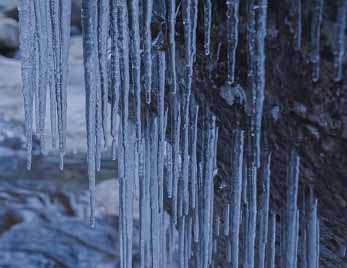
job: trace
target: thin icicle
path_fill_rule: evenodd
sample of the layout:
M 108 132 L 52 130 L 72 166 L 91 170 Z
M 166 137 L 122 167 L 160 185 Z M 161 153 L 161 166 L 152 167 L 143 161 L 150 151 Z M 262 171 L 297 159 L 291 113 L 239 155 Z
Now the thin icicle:
M 226 208 L 225 206 L 224 217 L 224 235 L 227 236 L 229 235 L 230 219 L 230 204 L 227 204 Z
M 100 77 L 101 97 L 101 106 L 102 128 L 104 142 L 104 146 L 107 147 L 107 131 L 108 109 L 108 90 L 109 80 L 107 66 L 107 61 L 108 53 L 107 55 L 108 42 L 110 26 L 110 0 L 99 0 L 98 3 L 98 60 Z
M 204 164 L 203 191 L 203 207 L 201 223 L 202 223 L 202 266 L 200 267 L 206 268 L 209 266 L 211 257 L 210 254 L 211 249 L 210 244 L 212 244 L 211 237 L 211 218 L 213 206 L 213 185 L 214 151 L 215 129 L 215 117 L 212 115 L 208 115 L 208 121 L 205 129 L 206 133 L 204 153 Z
M 193 118 L 192 122 L 191 131 L 192 135 L 191 136 L 192 139 L 191 144 L 191 206 L 194 210 L 195 209 L 197 202 L 197 191 L 198 187 L 197 182 L 197 136 L 198 126 L 199 106 L 195 104 L 195 108 L 192 109 L 196 110 L 191 114 L 193 114 Z
M 255 38 L 256 42 L 256 48 L 255 69 L 256 71 L 254 79 L 255 79 L 255 88 L 253 88 L 253 97 L 254 105 L 252 110 L 253 112 L 253 123 L 252 125 L 254 138 L 255 155 L 254 155 L 257 167 L 260 167 L 261 137 L 262 119 L 264 98 L 265 84 L 265 44 L 266 28 L 268 1 L 266 0 L 258 0 L 256 10 L 256 34 Z
M 318 238 L 317 232 L 318 234 L 317 225 L 317 199 L 315 199 L 314 195 L 313 190 L 314 189 L 310 188 L 309 196 L 309 200 L 307 220 L 307 267 L 310 268 L 315 268 L 319 267 L 317 262 L 319 253 L 317 249 L 318 241 L 317 237 Z
M 212 19 L 212 5 L 211 0 L 203 0 L 204 2 L 204 44 L 204 48 L 205 54 L 206 56 L 210 55 L 210 46 Z
M 313 2 L 312 20 L 311 31 L 311 42 L 312 50 L 311 55 L 312 69 L 312 78 L 313 82 L 317 82 L 319 80 L 320 66 L 320 34 L 323 10 L 324 0 L 312 0 Z
M 140 39 L 140 28 L 139 15 L 140 17 L 139 8 L 139 0 L 131 0 L 130 3 L 130 29 L 131 53 L 130 52 L 131 57 L 132 67 L 132 80 L 134 89 L 135 97 L 135 107 L 136 121 L 135 119 L 136 125 L 136 136 L 139 143 L 141 136 L 141 62 Z
M 32 137 L 33 115 L 33 102 L 34 82 L 32 77 L 34 48 L 34 39 L 32 34 L 34 30 L 34 9 L 32 1 L 28 0 L 20 0 L 18 4 L 19 19 L 20 35 L 21 66 L 22 84 L 23 85 L 22 90 L 24 98 L 25 122 L 26 139 L 27 159 L 27 169 L 31 169 L 32 147 Z
M 118 12 L 117 1 L 111 0 L 110 7 L 110 25 L 111 47 L 111 68 L 110 77 L 111 85 L 110 83 L 111 97 L 111 124 L 112 146 L 112 157 L 115 161 L 117 152 L 116 151 L 118 131 L 118 110 L 120 95 L 120 76 L 119 63 L 118 38 L 118 30 L 117 17 Z
M 60 11 L 60 24 L 59 28 L 61 41 L 61 47 L 58 49 L 61 49 L 60 58 L 59 65 L 60 63 L 60 85 L 58 89 L 59 91 L 57 95 L 60 100 L 57 102 L 58 120 L 58 132 L 60 137 L 59 140 L 60 164 L 60 169 L 63 169 L 63 158 L 65 154 L 66 140 L 66 134 L 67 108 L 67 88 L 68 62 L 70 43 L 70 38 L 71 4 L 71 0 L 65 1 L 60 1 Z
M 195 61 L 196 55 L 196 44 L 197 28 L 198 10 L 198 4 L 199 0 L 190 0 L 192 1 L 191 8 L 191 14 L 192 28 L 191 26 L 192 34 L 192 52 L 193 62 Z
M 173 98 L 173 108 L 172 115 L 173 127 L 172 125 L 173 133 L 173 151 L 172 149 L 173 155 L 173 183 L 172 206 L 172 214 L 171 219 L 173 220 L 173 224 L 175 225 L 177 221 L 178 190 L 179 172 L 179 165 L 180 143 L 180 133 L 181 117 L 180 113 L 181 113 L 180 103 L 178 101 L 178 97 L 175 95 Z
M 192 63 L 192 52 L 191 47 L 192 41 L 191 28 L 192 30 L 191 7 L 191 0 L 184 0 L 183 18 L 184 30 L 184 39 L 185 61 L 185 91 L 183 95 L 184 106 L 183 107 L 183 119 L 184 117 L 183 126 L 184 139 L 183 142 L 183 168 L 182 172 L 183 192 L 183 199 L 184 211 L 185 215 L 188 215 L 189 205 L 189 169 L 189 150 L 188 152 L 189 144 L 189 113 L 191 93 L 192 75 L 193 68 Z
M 295 243 L 294 248 L 295 246 L 294 257 L 294 266 L 292 267 L 297 267 L 297 261 L 298 251 L 299 235 L 299 227 L 300 227 L 299 223 L 300 219 L 299 220 L 300 216 L 300 213 L 298 209 L 297 211 L 295 227 Z
M 235 80 L 235 75 L 236 55 L 236 51 L 238 44 L 238 29 L 239 17 L 238 19 L 239 13 L 239 0 L 226 0 L 227 10 L 227 29 L 228 63 L 228 82 L 232 84 Z
M 268 241 L 269 241 L 268 245 L 267 260 L 267 268 L 275 268 L 276 247 L 276 214 L 272 212 L 270 220 L 269 233 L 269 237 Z
M 241 219 L 241 204 L 243 172 L 244 143 L 244 130 L 237 129 L 234 135 L 233 151 L 232 158 L 232 166 L 231 189 L 232 189 L 231 196 L 231 257 L 230 262 L 232 267 L 237 268 L 239 261 L 239 238 Z
M 144 7 L 143 17 L 144 19 L 144 41 L 143 39 L 144 47 L 144 53 L 143 57 L 144 57 L 143 61 L 144 69 L 144 84 L 146 103 L 149 104 L 151 103 L 151 98 L 152 76 L 152 47 L 151 26 L 152 14 L 153 4 L 153 0 L 145 0 L 143 5 Z
M 35 13 L 36 21 L 36 32 L 35 36 L 37 36 L 37 47 L 38 61 L 36 62 L 38 71 L 37 76 L 38 80 L 36 85 L 37 99 L 36 98 L 37 107 L 38 133 L 40 138 L 41 152 L 44 153 L 46 148 L 45 143 L 45 127 L 46 109 L 47 87 L 48 86 L 47 73 L 49 63 L 48 62 L 48 43 L 47 34 L 48 36 L 47 19 L 48 3 L 46 2 L 41 3 L 41 4 L 34 0 Z
M 294 44 L 295 50 L 299 50 L 301 49 L 302 37 L 302 0 L 295 0 L 296 2 L 295 1 L 296 15 L 295 13 L 296 18 L 295 27 L 295 31 Z
M 158 185 L 159 187 L 158 178 L 158 154 L 157 156 L 158 148 L 158 121 L 156 117 L 152 123 L 151 146 L 151 174 L 150 189 L 151 211 L 151 228 L 152 250 L 152 264 L 154 268 L 158 268 L 160 263 L 159 235 L 159 218 L 158 214 L 159 210 L 159 200 Z
M 165 129 L 165 84 L 166 64 L 166 60 L 165 53 L 159 51 L 158 55 L 159 67 L 158 66 L 159 87 L 158 102 L 157 100 L 158 110 L 158 124 L 159 138 L 158 161 L 158 166 L 159 188 L 159 211 L 163 214 L 164 198 L 164 163 Z
M 271 152 L 267 152 L 265 156 L 264 155 L 264 160 L 262 170 L 262 189 L 261 206 L 261 210 L 259 218 L 259 235 L 258 264 L 258 268 L 265 268 L 265 253 L 268 235 L 268 227 L 269 209 L 270 187 L 270 178 L 271 170 L 270 172 L 271 158 Z
M 254 153 L 253 155 L 254 150 L 252 142 L 252 138 L 251 133 L 248 133 L 247 142 L 248 147 L 247 150 L 247 156 L 248 160 L 247 165 L 247 201 L 248 199 L 247 208 L 247 214 L 246 239 L 245 267 L 250 268 L 254 267 L 255 244 L 256 230 L 257 208 L 257 170 L 256 166 L 254 162 Z
M 176 74 L 176 43 L 175 38 L 176 30 L 175 26 L 176 22 L 176 0 L 169 0 L 168 3 L 168 17 L 169 27 L 168 31 L 169 37 L 169 68 L 171 84 L 171 90 L 172 94 L 176 94 L 177 89 L 176 80 L 177 79 Z
M 285 267 L 290 268 L 294 267 L 295 257 L 296 233 L 297 203 L 299 172 L 300 158 L 295 148 L 291 153 L 290 156 L 288 171 L 288 184 L 287 199 L 286 222 L 286 236 L 285 234 L 286 239 L 285 241 L 286 245 L 285 250 L 286 254 L 285 263 Z
M 335 54 L 335 67 L 337 71 L 335 79 L 336 81 L 340 81 L 342 79 L 343 69 L 343 64 L 345 52 L 345 33 L 346 27 L 347 5 L 347 0 L 339 0 L 338 3 L 337 19 L 336 28 L 336 33 Z
M 97 16 L 97 6 L 95 2 L 91 2 L 87 0 L 83 0 L 82 5 L 83 48 L 84 60 L 84 70 L 86 94 L 86 107 L 87 134 L 88 152 L 87 154 L 88 164 L 89 190 L 90 194 L 90 204 L 91 208 L 90 213 L 90 223 L 91 227 L 95 227 L 95 153 L 95 147 L 96 143 L 95 138 L 96 133 L 95 132 L 96 97 L 95 86 L 95 79 L 96 75 L 94 67 L 97 57 L 96 45 L 97 43 L 96 36 L 97 28 L 96 30 Z

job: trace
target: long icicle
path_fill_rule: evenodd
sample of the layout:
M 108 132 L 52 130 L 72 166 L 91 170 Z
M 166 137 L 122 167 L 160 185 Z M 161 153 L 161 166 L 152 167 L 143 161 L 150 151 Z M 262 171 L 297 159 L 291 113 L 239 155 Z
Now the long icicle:
M 299 50 L 301 49 L 302 37 L 302 0 L 295 0 L 296 16 L 295 29 L 294 46 L 295 50 Z
M 139 142 L 141 138 L 141 62 L 140 39 L 140 28 L 139 15 L 140 17 L 139 10 L 139 0 L 130 0 L 130 12 L 131 16 L 129 17 L 130 27 L 131 58 L 132 66 L 132 79 L 135 95 L 135 99 L 136 129 L 136 133 L 137 141 Z
M 108 42 L 110 26 L 110 0 L 99 0 L 98 3 L 98 60 L 100 77 L 101 97 L 101 106 L 102 128 L 104 143 L 104 147 L 107 147 L 107 131 L 108 109 L 108 90 L 109 80 L 107 67 L 108 53 L 107 55 Z
M 65 154 L 66 140 L 66 133 L 67 111 L 67 88 L 68 62 L 70 43 L 70 35 L 71 5 L 71 0 L 64 1 L 62 0 L 59 3 L 59 16 L 60 20 L 59 23 L 59 27 L 61 43 L 61 47 L 57 49 L 61 49 L 60 56 L 59 64 L 60 74 L 60 78 L 57 96 L 60 100 L 57 102 L 58 120 L 59 146 L 60 160 L 60 169 L 63 169 L 63 158 Z
M 120 0 L 118 7 L 118 19 L 119 39 L 118 46 L 119 44 L 120 64 L 121 84 L 122 114 L 121 112 L 122 130 L 122 142 L 123 158 L 118 161 L 123 161 L 124 165 L 123 166 L 124 171 L 122 180 L 131 180 L 128 177 L 132 175 L 130 165 L 128 159 L 130 159 L 129 155 L 131 151 L 129 144 L 129 137 L 130 131 L 128 126 L 129 108 L 129 92 L 130 84 L 129 61 L 129 47 L 128 24 L 128 17 L 127 0 Z M 124 267 L 131 268 L 132 266 L 132 250 L 131 237 L 125 236 L 123 241 L 126 252 L 123 257 L 123 262 Z M 126 215 L 122 216 L 126 218 L 121 220 L 125 222 L 123 232 L 129 233 L 128 224 L 127 225 L 128 220 Z M 133 193 L 124 192 L 120 195 L 130 195 Z M 130 204 L 125 204 L 125 211 L 126 207 Z M 124 199 L 127 200 L 126 196 Z
M 231 258 L 231 267 L 236 268 L 238 267 L 239 259 L 239 238 L 241 219 L 241 206 L 243 171 L 244 144 L 244 130 L 237 129 L 234 134 L 233 150 L 232 159 L 232 165 L 231 188 L 232 189 L 231 196 Z
M 267 267 L 270 268 L 275 268 L 276 249 L 276 216 L 278 216 L 274 213 L 272 213 L 270 217 L 269 236 L 269 240 L 268 238 L 269 243 L 268 243 L 267 262 Z
M 336 33 L 335 54 L 335 62 L 334 60 L 335 67 L 337 71 L 335 79 L 335 81 L 339 81 L 342 79 L 343 69 L 343 63 L 345 52 L 345 33 L 346 27 L 347 5 L 347 0 L 339 0 L 338 3 L 337 20 L 336 27 L 337 25 Z
M 271 158 L 271 152 L 267 152 L 264 157 L 263 165 L 262 170 L 262 187 L 261 208 L 261 212 L 259 216 L 259 235 L 258 264 L 258 268 L 265 268 L 265 251 L 267 242 L 268 234 L 268 227 L 269 209 L 270 187 L 270 178 L 271 170 L 270 172 Z
M 239 13 L 239 0 L 226 0 L 227 10 L 227 44 L 228 50 L 227 48 L 228 54 L 228 82 L 232 84 L 235 80 L 235 75 L 236 55 L 236 51 L 238 44 L 238 29 L 239 17 L 238 19 Z
M 212 19 L 212 5 L 211 0 L 203 0 L 204 2 L 204 44 L 204 48 L 205 54 L 206 56 L 210 55 L 210 46 Z
M 25 120 L 26 143 L 27 155 L 27 169 L 31 169 L 32 153 L 32 138 L 33 116 L 33 102 L 34 82 L 32 76 L 34 48 L 34 39 L 32 34 L 34 30 L 34 9 L 32 1 L 26 0 L 20 0 L 18 4 L 20 35 L 21 67 L 22 83 L 23 85 L 22 90 L 24 98 Z
M 177 85 L 176 80 L 177 80 L 176 73 L 176 43 L 175 39 L 176 29 L 175 25 L 176 23 L 176 0 L 172 0 L 168 1 L 168 17 L 169 27 L 168 31 L 169 37 L 169 67 L 171 86 L 171 90 L 172 94 L 176 94 L 177 89 Z
M 149 104 L 151 103 L 151 98 L 152 76 L 152 46 L 151 25 L 153 5 L 153 0 L 145 0 L 143 6 L 144 4 L 144 10 L 143 14 L 144 20 L 144 38 L 143 43 L 144 43 L 143 47 L 144 51 L 143 57 L 144 57 L 143 61 L 144 69 L 144 84 L 146 103 Z
M 183 95 L 184 101 L 183 114 L 184 118 L 183 127 L 184 138 L 183 143 L 183 166 L 182 171 L 183 193 L 183 197 L 184 214 L 188 216 L 189 206 L 189 155 L 189 120 L 190 100 L 191 96 L 192 78 L 193 67 L 192 60 L 193 62 L 191 46 L 192 42 L 191 28 L 192 30 L 191 7 L 191 0 L 184 0 L 185 5 L 184 6 L 183 18 L 184 30 L 184 38 L 185 60 L 185 91 Z
M 323 10 L 324 0 L 312 0 L 313 2 L 312 22 L 311 29 L 311 42 L 312 50 L 311 55 L 312 69 L 312 78 L 313 82 L 317 82 L 319 80 L 320 66 L 320 35 L 322 16 Z
M 297 149 L 293 149 L 290 155 L 290 158 L 288 170 L 288 182 L 287 201 L 286 220 L 286 224 L 285 245 L 286 243 L 285 252 L 286 252 L 285 265 L 286 268 L 290 268 L 294 267 L 295 257 L 296 233 L 297 203 L 299 172 L 300 158 L 296 150 Z
M 110 7 L 110 25 L 111 47 L 111 68 L 109 77 L 111 82 L 110 84 L 111 102 L 111 125 L 112 147 L 112 159 L 116 161 L 116 154 L 117 156 L 116 148 L 117 144 L 118 128 L 118 110 L 120 95 L 120 76 L 119 63 L 118 38 L 118 32 L 117 15 L 118 13 L 117 0 L 111 0 Z
M 96 38 L 97 12 L 97 6 L 95 2 L 91 2 L 87 0 L 83 0 L 82 5 L 82 18 L 83 40 L 84 68 L 86 95 L 86 103 L 87 105 L 86 110 L 87 132 L 88 154 L 87 152 L 88 166 L 89 187 L 90 197 L 90 223 L 91 227 L 95 227 L 95 153 L 95 148 L 96 142 L 95 138 L 96 134 L 95 132 L 96 102 L 95 79 L 96 75 L 94 66 L 97 60 L 97 53 L 96 46 L 97 42 Z

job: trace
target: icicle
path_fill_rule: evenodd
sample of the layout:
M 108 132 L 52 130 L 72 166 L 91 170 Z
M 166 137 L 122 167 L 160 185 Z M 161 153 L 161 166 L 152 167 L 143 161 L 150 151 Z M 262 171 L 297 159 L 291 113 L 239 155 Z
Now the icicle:
M 296 22 L 295 26 L 296 30 L 295 33 L 294 44 L 295 50 L 300 50 L 301 48 L 301 44 L 302 26 L 302 0 L 296 0 L 296 7 L 295 5 L 296 11 L 296 15 L 295 13 L 296 18 Z
M 322 17 L 323 10 L 324 0 L 313 0 L 313 6 L 311 32 L 312 52 L 311 59 L 313 71 L 312 72 L 312 78 L 313 82 L 317 82 L 319 80 L 320 66 L 320 32 Z
M 67 102 L 67 88 L 68 62 L 70 43 L 70 36 L 71 4 L 71 0 L 65 1 L 60 1 L 60 17 L 61 19 L 59 28 L 61 36 L 61 45 L 60 49 L 62 50 L 60 54 L 60 66 L 61 70 L 60 83 L 58 95 L 59 101 L 57 102 L 58 120 L 58 132 L 60 137 L 59 140 L 60 162 L 60 169 L 63 169 L 63 158 L 65 153 L 66 139 L 66 134 Z
M 270 191 L 270 176 L 271 152 L 267 152 L 264 158 L 263 166 L 262 171 L 262 187 L 261 208 L 261 212 L 259 218 L 259 241 L 258 268 L 265 268 L 265 251 L 267 242 L 268 232 L 269 205 Z
M 169 27 L 168 31 L 169 37 L 169 66 L 171 85 L 171 90 L 172 94 L 176 94 L 177 89 L 175 88 L 177 87 L 176 82 L 176 48 L 175 35 L 176 31 L 175 27 L 176 21 L 176 0 L 171 0 L 169 1 L 168 2 L 168 17 Z
M 158 103 L 159 125 L 158 123 L 159 131 L 159 140 L 158 161 L 158 166 L 159 188 L 159 211 L 163 214 L 164 198 L 164 157 L 165 135 L 165 95 L 165 82 L 166 64 L 166 60 L 165 53 L 159 51 L 158 55 L 159 65 L 158 78 L 159 76 L 159 91 L 157 105 Z
M 135 107 L 136 121 L 136 136 L 139 143 L 141 136 L 141 62 L 140 39 L 140 28 L 139 15 L 140 17 L 139 8 L 139 0 L 130 0 L 130 11 L 131 15 L 129 20 L 130 22 L 130 30 L 131 50 L 132 74 L 132 78 L 135 95 L 135 103 L 136 109 Z
M 268 241 L 269 241 L 268 245 L 267 266 L 269 268 L 275 268 L 276 246 L 276 214 L 274 213 L 271 214 L 270 222 L 269 237 Z
M 195 105 L 193 114 L 193 118 L 191 128 L 191 134 L 192 132 L 191 139 L 192 137 L 191 146 L 191 206 L 194 210 L 195 209 L 197 201 L 197 188 L 198 190 L 197 183 L 197 136 L 198 126 L 199 106 Z
M 86 95 L 86 107 L 87 134 L 88 152 L 87 154 L 88 164 L 89 190 L 90 194 L 90 204 L 91 208 L 90 217 L 90 223 L 91 227 L 95 227 L 95 144 L 95 128 L 96 101 L 95 80 L 96 75 L 94 67 L 97 57 L 96 46 L 97 42 L 96 38 L 97 6 L 95 2 L 91 2 L 87 0 L 82 1 L 82 16 L 83 38 L 84 67 Z
M 184 268 L 185 266 L 185 251 L 184 253 L 185 246 L 184 248 L 185 242 L 185 218 L 183 215 L 183 217 L 179 219 L 178 224 L 179 222 L 179 227 L 178 231 L 179 235 L 179 267 Z
M 153 0 L 145 0 L 143 6 L 144 4 L 144 10 L 143 14 L 144 20 L 144 60 L 143 58 L 144 64 L 144 85 L 146 98 L 146 102 L 148 105 L 151 101 L 151 97 L 152 77 L 152 47 L 151 26 L 152 14 L 153 4 Z
M 178 97 L 175 95 L 173 98 L 173 112 L 172 110 L 173 118 L 173 127 L 172 125 L 173 133 L 173 151 L 172 149 L 173 155 L 173 184 L 172 207 L 172 214 L 171 219 L 173 220 L 173 224 L 175 225 L 177 221 L 177 208 L 178 192 L 179 170 L 180 136 L 181 115 L 180 114 L 180 104 L 178 101 Z
M 297 201 L 298 187 L 300 158 L 295 148 L 290 155 L 290 160 L 288 170 L 288 184 L 287 199 L 286 222 L 286 242 L 285 240 L 286 245 L 285 249 L 286 253 L 285 263 L 285 267 L 289 268 L 294 267 L 295 257 L 295 245 L 296 235 Z
M 302 205 L 302 212 L 300 228 L 301 238 L 301 257 L 302 267 L 307 267 L 307 235 L 306 224 L 307 220 L 306 213 L 306 202 L 305 191 L 303 191 L 303 195 L 302 200 L 303 204 Z
M 346 26 L 347 4 L 347 0 L 339 0 L 338 3 L 337 19 L 336 28 L 337 26 L 336 32 L 335 63 L 335 67 L 337 71 L 335 79 L 336 81 L 340 81 L 342 78 L 343 68 L 343 64 L 345 52 L 345 32 Z
M 229 235 L 230 219 L 230 204 L 227 204 L 226 208 L 225 206 L 224 217 L 224 235 L 227 236 Z
M 107 60 L 108 56 L 107 52 L 108 44 L 108 40 L 110 27 L 110 0 L 99 0 L 98 3 L 98 60 L 100 77 L 101 97 L 101 105 L 102 129 L 104 142 L 104 146 L 107 147 L 107 135 L 108 103 L 108 86 L 109 80 L 107 66 Z
M 211 0 L 203 0 L 204 2 L 204 48 L 205 54 L 206 56 L 210 55 L 210 41 L 211 35 L 212 17 L 212 5 Z
M 314 196 L 313 190 L 314 189 L 310 188 L 309 199 L 309 206 L 308 208 L 309 210 L 307 222 L 307 267 L 310 268 L 314 268 L 318 267 L 318 263 L 317 262 L 319 253 L 317 249 L 318 249 L 317 246 L 319 242 L 317 238 L 318 238 L 317 221 L 317 201 Z
M 126 182 L 127 183 L 131 184 L 131 182 L 127 182 L 132 177 L 130 164 L 129 162 L 131 149 L 129 145 L 129 138 L 130 132 L 128 127 L 129 107 L 129 89 L 130 85 L 129 70 L 129 51 L 128 28 L 128 15 L 127 4 L 126 0 L 119 1 L 118 10 L 118 25 L 119 35 L 118 46 L 120 57 L 120 64 L 121 86 L 122 91 L 121 95 L 122 103 L 121 123 L 122 127 L 122 143 L 123 157 L 117 161 L 123 161 L 123 174 L 124 174 L 123 178 Z M 124 256 L 123 265 L 128 268 L 132 267 L 132 251 L 131 238 L 125 237 L 123 242 L 125 246 L 126 252 Z M 124 195 L 129 195 L 133 193 L 124 192 Z M 126 224 L 127 232 L 130 232 L 129 228 Z M 126 217 L 124 220 L 127 225 L 128 221 Z
M 199 193 L 197 193 L 196 198 L 196 203 L 197 203 L 193 213 L 194 213 L 194 230 L 193 228 L 194 236 L 194 241 L 196 244 L 199 240 L 199 210 L 199 206 L 198 199 Z M 219 227 L 219 222 L 218 225 Z
M 237 50 L 238 42 L 238 26 L 239 18 L 238 20 L 239 12 L 239 0 L 226 0 L 227 10 L 227 34 L 228 56 L 228 82 L 232 84 L 235 80 L 236 48 Z
M 241 218 L 241 206 L 242 184 L 243 168 L 244 134 L 244 130 L 237 129 L 234 135 L 233 151 L 232 158 L 232 165 L 231 188 L 232 189 L 231 196 L 231 257 L 230 262 L 232 267 L 238 268 L 239 244 L 239 237 Z
M 218 214 L 216 217 L 215 227 L 216 229 L 215 233 L 217 237 L 220 236 L 220 217 Z
M 118 109 L 120 94 L 120 78 L 119 61 L 118 40 L 118 36 L 117 11 L 118 13 L 117 1 L 111 0 L 110 7 L 110 25 L 111 47 L 111 66 L 110 75 L 111 85 L 110 83 L 111 91 L 111 98 L 112 96 L 111 105 L 111 124 L 112 146 L 112 157 L 114 161 L 116 158 L 116 152 L 118 129 Z
M 298 250 L 299 234 L 299 221 L 300 213 L 298 209 L 297 211 L 295 227 L 295 243 L 294 248 L 295 246 L 294 257 L 294 267 L 297 267 L 297 262 Z
M 32 77 L 34 48 L 34 39 L 32 34 L 34 30 L 34 13 L 34 9 L 32 1 L 26 0 L 20 0 L 18 3 L 19 20 L 20 34 L 21 67 L 22 83 L 23 87 L 22 88 L 24 99 L 25 121 L 26 140 L 27 158 L 27 169 L 31 169 L 32 141 L 33 110 L 33 102 L 34 82 Z
M 158 214 L 159 210 L 158 179 L 158 154 L 157 156 L 158 148 L 158 122 L 157 118 L 155 118 L 152 125 L 151 146 L 151 176 L 150 189 L 151 211 L 151 226 L 152 248 L 152 264 L 154 268 L 159 268 L 159 257 L 160 259 L 159 250 L 159 219 Z
M 37 76 L 38 80 L 36 85 L 37 99 L 38 127 L 38 132 L 40 139 L 41 148 L 41 152 L 44 153 L 45 151 L 45 127 L 46 109 L 47 87 L 48 86 L 47 73 L 49 63 L 48 62 L 48 38 L 47 40 L 48 30 L 47 19 L 48 3 L 44 1 L 41 5 L 36 1 L 34 1 L 35 12 L 36 22 L 36 32 L 35 36 L 37 36 L 37 49 L 38 61 L 36 62 L 38 71 Z
M 215 126 L 215 117 L 208 114 L 208 120 L 206 128 L 206 133 L 204 153 L 204 162 L 203 193 L 203 208 L 201 221 L 202 227 L 202 266 L 200 267 L 207 268 L 210 263 L 210 244 L 212 243 L 210 234 L 211 224 L 211 218 L 213 206 L 213 176 L 214 158 L 213 160 L 214 152 Z
M 195 62 L 196 52 L 196 42 L 197 28 L 198 10 L 198 0 L 191 0 L 192 2 L 191 14 L 192 26 L 191 31 L 192 29 L 192 54 L 193 62 Z
M 183 192 L 183 199 L 184 211 L 185 215 L 188 215 L 189 205 L 189 188 L 188 190 L 189 182 L 189 153 L 188 149 L 189 141 L 189 113 L 191 92 L 192 76 L 192 68 L 193 70 L 192 61 L 192 52 L 191 48 L 192 40 L 191 32 L 192 27 L 191 10 L 191 0 L 184 0 L 185 5 L 183 10 L 184 38 L 185 60 L 185 91 L 183 95 L 184 101 L 183 114 L 184 118 L 183 127 L 184 138 L 183 145 L 183 168 L 182 172 Z

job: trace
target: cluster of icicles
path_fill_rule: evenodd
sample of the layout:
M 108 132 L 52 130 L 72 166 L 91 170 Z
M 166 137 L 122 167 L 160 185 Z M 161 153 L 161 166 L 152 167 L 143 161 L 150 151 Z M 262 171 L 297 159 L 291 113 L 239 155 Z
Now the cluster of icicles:
M 150 0 L 82 0 L 82 15 L 88 151 L 87 155 L 90 196 L 90 225 L 95 226 L 95 176 L 100 167 L 101 151 L 108 146 L 107 124 L 111 124 L 113 158 L 117 161 L 120 184 L 119 201 L 121 267 L 133 267 L 133 220 L 134 192 L 138 191 L 140 212 L 140 267 L 165 267 L 172 263 L 179 263 L 179 267 L 210 267 L 214 263 L 219 241 L 226 241 L 225 258 L 232 268 L 242 263 L 246 268 L 261 267 L 275 267 L 276 261 L 282 267 L 292 268 L 297 266 L 298 244 L 302 243 L 301 252 L 303 267 L 315 268 L 319 266 L 319 220 L 317 214 L 317 203 L 312 188 L 300 214 L 298 206 L 299 157 L 295 149 L 291 152 L 288 171 L 288 194 L 287 207 L 281 216 L 281 230 L 280 253 L 276 253 L 276 212 L 270 212 L 270 172 L 271 152 L 264 150 L 262 156 L 260 145 L 265 82 L 265 43 L 267 12 L 267 0 L 248 0 L 248 66 L 249 87 L 252 93 L 250 120 L 247 130 L 237 129 L 231 134 L 233 147 L 230 183 L 230 197 L 221 216 L 214 208 L 214 178 L 217 173 L 217 153 L 218 131 L 215 117 L 206 105 L 199 107 L 192 94 L 193 65 L 196 57 L 196 38 L 198 5 L 203 5 L 204 53 L 209 57 L 212 20 L 212 0 L 184 0 L 179 4 L 172 0 L 154 2 Z M 30 169 L 33 128 L 33 113 L 36 113 L 36 129 L 40 138 L 42 151 L 45 151 L 46 98 L 49 90 L 52 140 L 53 148 L 58 146 L 62 169 L 65 146 L 67 83 L 71 6 L 71 0 L 19 0 L 19 10 L 23 87 L 25 105 L 27 148 L 27 164 Z M 238 41 L 239 0 L 226 0 L 227 16 L 228 83 L 235 84 L 235 58 Z M 319 37 L 323 0 L 317 0 L 314 5 L 312 38 L 313 80 L 319 80 Z M 176 70 L 176 17 L 180 7 L 184 26 L 184 85 L 179 85 Z M 339 68 L 337 79 L 341 79 L 344 50 L 344 35 L 346 20 L 346 0 L 341 0 L 339 6 L 336 64 Z M 301 49 L 301 0 L 296 0 L 298 17 L 295 47 Z M 154 14 L 162 18 L 158 34 L 154 39 L 151 26 Z M 263 186 L 258 210 L 257 205 L 257 174 Z M 168 50 L 160 48 L 160 43 L 164 42 L 167 27 Z M 111 113 L 111 122 L 107 122 L 109 109 Z M 198 152 L 197 143 L 201 145 Z

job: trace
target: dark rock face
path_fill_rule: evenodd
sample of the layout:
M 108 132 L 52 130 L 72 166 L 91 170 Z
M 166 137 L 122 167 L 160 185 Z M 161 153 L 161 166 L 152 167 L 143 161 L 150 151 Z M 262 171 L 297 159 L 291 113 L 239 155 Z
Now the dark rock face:
M 319 82 L 312 83 L 312 67 L 310 63 L 310 56 L 311 1 L 303 1 L 303 20 L 302 49 L 295 52 L 293 43 L 295 18 L 291 11 L 290 1 L 269 1 L 268 20 L 266 43 L 266 84 L 263 129 L 264 140 L 273 150 L 271 184 L 271 209 L 279 213 L 285 208 L 287 183 L 286 176 L 289 153 L 293 146 L 297 146 L 301 155 L 299 199 L 299 209 L 302 209 L 302 195 L 312 185 L 318 200 L 321 233 L 320 244 L 321 248 L 320 263 L 321 267 L 346 267 L 346 260 L 339 253 L 340 246 L 346 244 L 347 230 L 347 216 L 346 212 L 347 198 L 346 190 L 347 182 L 347 150 L 346 141 L 347 85 L 345 79 L 338 83 L 334 81 L 336 72 L 333 62 L 335 22 L 336 18 L 336 1 L 325 1 L 321 33 L 321 68 Z M 212 40 L 212 60 L 202 56 L 197 58 L 194 71 L 194 94 L 201 104 L 206 103 L 217 116 L 217 124 L 219 128 L 218 161 L 219 174 L 215 181 L 215 193 L 218 214 L 222 217 L 230 189 L 222 186 L 229 180 L 231 165 L 231 134 L 236 125 L 245 126 L 246 122 L 244 109 L 237 105 L 230 106 L 220 95 L 226 76 L 226 65 L 225 7 L 223 1 L 215 1 Z M 246 6 L 243 1 L 240 6 L 240 35 L 237 53 L 236 81 L 244 88 L 248 99 L 250 92 L 247 86 Z M 221 267 L 226 267 L 226 247 L 221 237 L 218 253 Z M 202 24 L 198 26 L 198 55 L 203 55 L 203 33 Z M 218 63 L 214 61 L 217 49 L 221 42 L 221 52 Z M 273 106 L 279 111 L 276 121 L 273 117 Z

